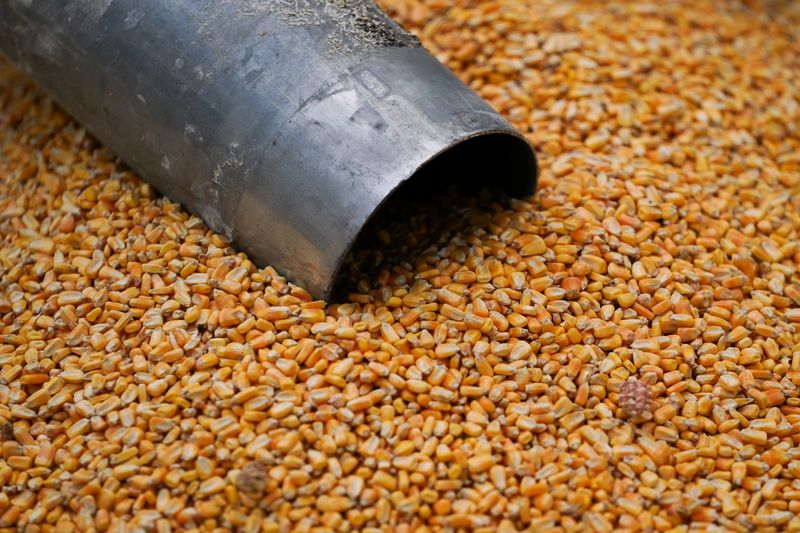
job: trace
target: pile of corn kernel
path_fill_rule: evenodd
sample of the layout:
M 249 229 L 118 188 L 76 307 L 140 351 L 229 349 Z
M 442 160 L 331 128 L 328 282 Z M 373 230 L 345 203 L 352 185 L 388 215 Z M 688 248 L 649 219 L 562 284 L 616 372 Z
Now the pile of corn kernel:
M 0 79 L 0 528 L 30 532 L 109 531 L 465 531 L 800 531 L 800 4 L 788 2 L 656 2 L 384 0 L 386 8 L 420 36 L 427 47 L 529 136 L 542 166 L 537 195 L 477 209 L 469 225 L 409 262 L 399 261 L 362 280 L 344 303 L 316 301 L 271 268 L 259 269 L 218 235 L 127 171 L 40 92 L 5 65 Z

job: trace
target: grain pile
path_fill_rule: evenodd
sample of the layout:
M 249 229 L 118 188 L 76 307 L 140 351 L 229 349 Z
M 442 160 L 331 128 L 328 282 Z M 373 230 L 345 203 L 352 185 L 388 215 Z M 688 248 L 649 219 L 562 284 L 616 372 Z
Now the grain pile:
M 324 304 L 268 268 L 260 270 L 220 237 L 127 172 L 38 92 L 5 66 L 0 77 L 0 439 L 0 527 L 28 532 L 225 530 L 264 531 L 581 531 L 800 531 L 800 183 L 800 4 L 772 2 L 599 3 L 502 0 L 449 9 L 447 0 L 386 0 L 387 7 L 421 36 L 426 45 L 529 136 L 541 158 L 541 191 L 531 198 L 474 210 L 468 226 L 410 264 L 396 264 L 361 282 L 349 302 Z

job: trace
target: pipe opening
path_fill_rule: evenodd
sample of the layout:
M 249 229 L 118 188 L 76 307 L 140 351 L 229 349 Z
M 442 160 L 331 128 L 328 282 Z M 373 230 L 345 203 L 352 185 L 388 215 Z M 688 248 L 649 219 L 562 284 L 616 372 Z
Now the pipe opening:
M 469 138 L 444 151 L 426 163 L 409 179 L 404 182 L 387 200 L 378 210 L 382 211 L 386 204 L 394 201 L 394 196 L 408 194 L 412 196 L 419 193 L 423 199 L 435 185 L 446 188 L 454 186 L 461 192 L 466 193 L 475 192 L 485 188 L 497 197 L 517 197 L 531 194 L 535 190 L 536 178 L 536 161 L 531 147 L 523 138 L 507 133 L 489 133 Z
M 511 198 L 527 196 L 535 190 L 537 171 L 536 159 L 530 145 L 522 138 L 509 133 L 495 132 L 469 138 L 451 147 L 428 161 L 389 195 L 370 217 L 338 267 L 330 293 L 335 301 L 342 301 L 349 293 L 370 290 L 380 284 L 379 272 L 403 264 L 413 265 L 420 255 L 447 243 L 451 238 L 475 220 L 475 216 L 485 216 Z

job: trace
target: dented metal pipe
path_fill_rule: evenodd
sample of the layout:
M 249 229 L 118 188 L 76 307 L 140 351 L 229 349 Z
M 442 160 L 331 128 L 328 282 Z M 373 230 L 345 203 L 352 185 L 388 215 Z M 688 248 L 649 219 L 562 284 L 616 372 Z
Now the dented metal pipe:
M 425 179 L 420 187 L 431 192 L 445 182 L 481 183 L 515 196 L 532 192 L 537 169 L 532 149 L 522 136 L 369 0 L 170 0 L 6 0 L 0 3 L 0 49 L 54 97 L 66 110 L 157 189 L 204 219 L 211 228 L 231 238 L 258 263 L 274 266 L 318 296 L 326 296 L 348 250 L 368 220 L 403 182 Z M 436 165 L 436 173 L 420 178 L 420 170 Z

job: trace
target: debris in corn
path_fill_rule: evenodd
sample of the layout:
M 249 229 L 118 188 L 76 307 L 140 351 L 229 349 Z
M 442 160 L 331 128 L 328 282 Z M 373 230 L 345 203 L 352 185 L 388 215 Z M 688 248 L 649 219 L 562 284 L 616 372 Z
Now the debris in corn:
M 800 4 L 785 2 L 466 2 L 385 0 L 385 4 L 442 59 L 531 138 L 539 156 L 542 176 L 536 197 L 468 209 L 463 223 L 409 262 L 385 260 L 374 276 L 363 276 L 349 301 L 324 304 L 268 267 L 260 270 L 221 237 L 124 169 L 40 93 L 4 66 L 0 82 L 0 527 L 30 532 L 95 531 L 500 531 L 798 531 L 800 506 L 800 214 Z M 646 417 L 624 416 L 625 383 L 646 383 L 652 404 Z M 427 227 L 412 221 L 411 232 L 422 236 Z
M 651 410 L 652 402 L 652 393 L 649 385 L 635 378 L 629 378 L 626 382 L 622 384 L 619 391 L 618 404 L 630 417 L 639 417 Z

